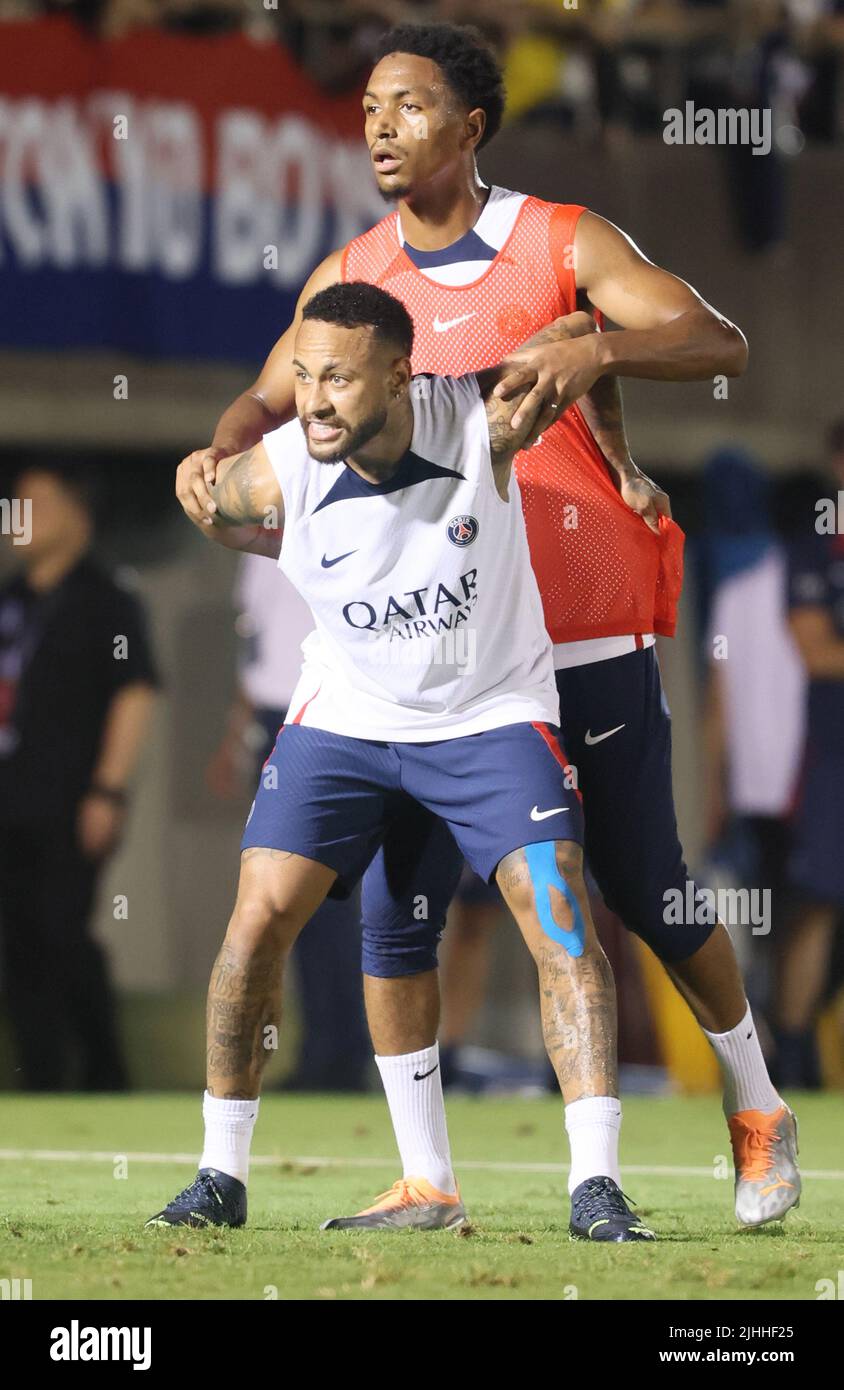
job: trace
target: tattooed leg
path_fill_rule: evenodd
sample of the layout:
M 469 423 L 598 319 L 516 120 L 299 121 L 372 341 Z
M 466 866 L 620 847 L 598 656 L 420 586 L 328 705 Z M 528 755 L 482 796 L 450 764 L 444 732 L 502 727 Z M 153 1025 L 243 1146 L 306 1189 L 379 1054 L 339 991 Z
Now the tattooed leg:
M 251 1099 L 259 1095 L 263 1068 L 274 1047 L 281 1014 L 281 997 L 285 962 L 300 931 L 324 899 L 336 875 L 325 866 L 287 852 L 260 848 L 243 851 L 236 904 L 211 976 L 207 1006 L 207 1089 L 212 1096 L 227 1099 Z
M 611 967 L 597 939 L 591 916 L 582 870 L 582 849 L 572 841 L 558 841 L 555 846 L 556 868 L 578 908 L 583 924 L 583 951 L 578 955 L 569 952 L 564 942 L 575 937 L 576 914 L 571 900 L 551 883 L 544 890 L 550 896 L 551 929 L 559 929 L 560 941 L 550 936 L 540 920 L 541 906 L 536 903 L 533 877 L 524 848 L 515 851 L 500 862 L 496 879 L 538 967 L 544 1042 L 566 1104 L 591 1096 L 617 1096 L 617 1018 L 615 988 Z

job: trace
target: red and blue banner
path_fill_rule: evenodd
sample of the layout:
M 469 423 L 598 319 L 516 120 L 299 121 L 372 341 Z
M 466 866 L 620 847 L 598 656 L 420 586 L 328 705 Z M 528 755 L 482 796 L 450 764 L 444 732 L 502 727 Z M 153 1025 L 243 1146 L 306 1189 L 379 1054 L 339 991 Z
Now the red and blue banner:
M 363 139 L 360 97 L 326 95 L 305 75 L 282 47 L 237 35 L 197 38 L 144 30 L 113 41 L 90 36 L 68 20 L 57 18 L 0 25 L 0 344 L 25 348 L 116 347 L 148 356 L 260 360 L 289 322 L 305 280 L 319 260 L 380 218 L 385 210 L 375 187 Z

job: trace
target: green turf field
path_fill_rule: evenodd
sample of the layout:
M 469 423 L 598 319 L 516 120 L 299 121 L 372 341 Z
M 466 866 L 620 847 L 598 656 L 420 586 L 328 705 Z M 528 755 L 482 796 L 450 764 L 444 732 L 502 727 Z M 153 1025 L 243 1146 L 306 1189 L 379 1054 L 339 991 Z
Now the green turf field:
M 844 1266 L 844 1102 L 839 1095 L 793 1097 L 800 1124 L 802 1164 L 819 1175 L 807 1179 L 801 1206 L 782 1226 L 738 1234 L 732 1214 L 732 1174 L 720 1179 L 730 1148 L 716 1099 L 628 1099 L 622 1135 L 626 1190 L 661 1238 L 659 1245 L 603 1246 L 568 1241 L 565 1174 L 542 1167 L 562 1163 L 566 1153 L 558 1101 L 448 1101 L 452 1145 L 472 1226 L 468 1233 L 321 1233 L 321 1220 L 365 1206 L 398 1176 L 388 1120 L 380 1098 L 264 1098 L 253 1148 L 261 1159 L 250 1176 L 250 1224 L 240 1232 L 143 1231 L 143 1221 L 192 1179 L 200 1135 L 199 1096 L 0 1098 L 0 1278 L 32 1279 L 32 1299 L 440 1299 L 817 1299 L 816 1282 L 837 1279 Z

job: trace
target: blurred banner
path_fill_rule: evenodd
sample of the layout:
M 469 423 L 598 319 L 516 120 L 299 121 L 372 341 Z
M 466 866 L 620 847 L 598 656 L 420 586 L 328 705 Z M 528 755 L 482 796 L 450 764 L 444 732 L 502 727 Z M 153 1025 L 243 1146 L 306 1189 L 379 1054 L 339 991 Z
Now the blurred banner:
M 362 137 L 362 113 L 358 96 L 329 97 L 307 78 L 278 44 L 259 44 L 241 35 L 199 38 L 145 31 L 111 42 L 87 36 L 69 21 L 58 18 L 3 26 L 0 105 L 0 343 L 19 347 L 117 347 L 149 356 L 261 359 L 289 321 L 305 278 L 320 259 L 383 216 Z

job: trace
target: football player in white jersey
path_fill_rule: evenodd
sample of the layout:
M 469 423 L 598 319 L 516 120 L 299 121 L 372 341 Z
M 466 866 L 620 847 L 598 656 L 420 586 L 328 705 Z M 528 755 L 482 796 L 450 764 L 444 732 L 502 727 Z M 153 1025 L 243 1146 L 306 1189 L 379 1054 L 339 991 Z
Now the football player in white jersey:
M 454 886 L 435 882 L 445 857 L 437 853 L 431 813 L 448 826 L 464 856 L 485 879 L 496 879 L 538 967 L 545 1041 L 563 1092 L 617 1097 L 615 1009 L 602 1007 L 610 968 L 596 937 L 583 878 L 581 805 L 561 753 L 552 656 L 511 462 L 533 420 L 511 428 L 516 404 L 493 396 L 500 368 L 460 377 L 411 377 L 412 321 L 401 302 L 368 283 L 329 286 L 307 302 L 295 343 L 296 418 L 217 468 L 213 539 L 274 557 L 312 607 L 317 632 L 305 642 L 301 684 L 267 764 L 244 832 L 238 895 L 209 989 L 205 1145 L 196 1179 L 148 1225 L 243 1225 L 251 1137 L 258 1109 L 266 1028 L 278 1023 L 284 962 L 299 932 L 328 893 L 347 893 L 372 860 L 388 828 L 401 817 L 415 881 L 448 898 Z M 596 1145 L 582 1214 L 573 1200 L 572 1234 L 623 1241 L 655 1238 L 628 1208 Z M 458 1190 L 411 1173 L 378 1203 L 373 1225 L 393 1209 L 396 1225 L 455 1228 L 467 1219 Z M 574 315 L 545 331 L 566 336 L 593 330 L 588 315 Z
M 276 344 L 256 381 L 222 414 L 210 448 L 193 452 L 179 467 L 178 488 L 195 518 L 204 515 L 216 460 L 249 447 L 293 412 L 292 345 L 303 301 L 337 279 L 366 279 L 393 290 L 417 320 L 416 366 L 456 374 L 483 367 L 510 352 L 522 322 L 525 336 L 560 308 L 533 319 L 509 275 L 523 265 L 529 288 L 546 284 L 559 306 L 593 305 L 617 325 L 602 341 L 611 352 L 591 393 L 584 384 L 584 365 L 595 357 L 590 340 L 539 345 L 520 355 L 547 404 L 533 431 L 547 434 L 541 447 L 517 459 L 532 551 L 555 650 L 564 742 L 578 769 L 587 814 L 590 865 L 608 906 L 655 952 L 696 1017 L 719 1061 L 736 1170 L 735 1211 L 742 1225 L 760 1225 L 783 1216 L 799 1197 L 795 1119 L 771 1083 L 729 935 L 713 914 L 666 914 L 666 902 L 693 889 L 678 836 L 671 779 L 671 725 L 653 645 L 658 616 L 651 582 L 637 562 L 657 544 L 606 488 L 605 462 L 623 503 L 667 534 L 666 500 L 631 462 L 621 417 L 616 374 L 672 381 L 742 373 L 748 348 L 740 332 L 681 281 L 646 260 L 623 232 L 587 210 L 567 207 L 579 219 L 555 251 L 544 235 L 532 249 L 519 227 L 534 198 L 484 184 L 475 159 L 500 127 L 506 97 L 500 63 L 475 29 L 436 23 L 399 25 L 380 39 L 364 99 L 366 140 L 378 189 L 399 207 L 373 229 L 325 258 L 306 283 L 294 321 Z M 418 1106 L 416 1077 L 438 1066 L 439 986 L 435 960 L 425 972 L 409 953 L 398 970 L 395 929 L 403 913 L 379 888 L 402 858 L 402 837 L 389 835 L 363 881 L 363 970 L 368 1019 L 405 1174 L 414 1173 L 421 1153 L 432 1177 L 443 1169 L 444 1111 Z M 612 1095 L 583 1090 L 565 1108 L 571 1147 L 570 1193 L 592 1169 L 593 1145 L 601 1146 L 603 1170 L 618 1179 L 618 1107 Z M 581 501 L 592 520 L 574 533 L 564 529 L 568 505 Z M 610 573 L 622 608 L 614 613 L 596 599 Z M 408 879 L 403 919 L 412 921 L 414 888 Z M 584 543 L 577 555 L 568 541 L 578 533 Z

